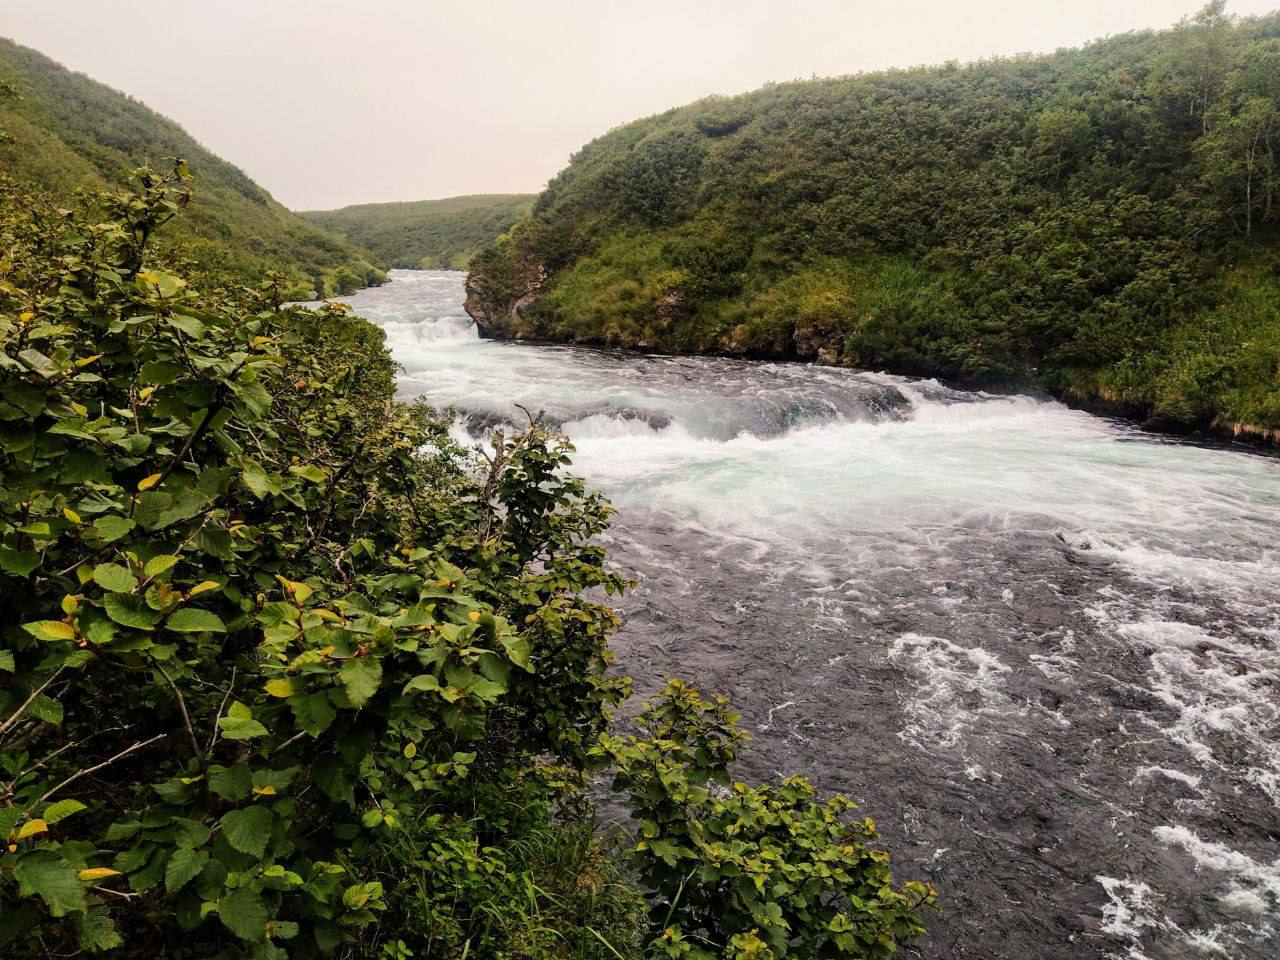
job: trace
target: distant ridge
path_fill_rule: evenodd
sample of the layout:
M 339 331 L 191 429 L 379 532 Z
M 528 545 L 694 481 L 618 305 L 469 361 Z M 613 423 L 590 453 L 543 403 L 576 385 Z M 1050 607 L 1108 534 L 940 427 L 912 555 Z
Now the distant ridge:
M 465 269 L 475 253 L 509 230 L 532 210 L 534 194 L 478 194 L 433 200 L 358 204 L 327 211 L 309 211 L 301 214 L 312 222 L 370 249 L 393 267 Z

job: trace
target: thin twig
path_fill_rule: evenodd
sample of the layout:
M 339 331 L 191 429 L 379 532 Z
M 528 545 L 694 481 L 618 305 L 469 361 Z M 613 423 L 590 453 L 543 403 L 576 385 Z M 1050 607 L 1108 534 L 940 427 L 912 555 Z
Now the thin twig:
M 142 895 L 135 892 L 128 892 L 118 891 L 98 885 L 95 885 L 91 888 L 99 892 L 126 899 L 133 899 Z
M 283 751 L 303 737 L 307 735 L 307 731 L 304 730 L 297 733 L 274 749 L 271 754 L 273 756 Z
M 213 749 L 217 741 L 219 732 L 219 721 L 227 704 L 234 690 L 236 675 L 238 667 L 233 665 L 232 673 L 228 687 L 215 717 L 212 730 L 208 744 L 206 748 L 206 756 L 211 757 Z
M 43 802 L 49 799 L 52 795 L 81 777 L 95 772 L 102 769 L 132 753 L 168 736 L 168 733 L 161 733 L 145 741 L 140 741 L 129 747 L 105 761 L 92 767 L 80 770 L 75 773 L 45 793 L 38 802 Z
M 16 790 L 18 782 L 25 776 L 44 768 L 58 756 L 67 751 L 82 745 L 97 737 L 107 733 L 128 729 L 125 725 L 98 730 L 79 740 L 70 741 L 52 752 L 31 767 L 23 769 L 6 787 L 0 795 L 0 801 L 8 799 Z
M 157 664 L 156 668 L 164 678 L 176 696 L 190 740 L 194 755 L 203 770 L 205 766 L 205 758 L 201 750 L 189 716 L 184 696 L 173 680 L 162 667 Z
M 27 709 L 48 686 L 61 674 L 63 668 L 58 668 L 46 681 L 33 691 L 30 695 L 19 707 L 0 727 L 0 735 L 6 733 L 21 717 Z

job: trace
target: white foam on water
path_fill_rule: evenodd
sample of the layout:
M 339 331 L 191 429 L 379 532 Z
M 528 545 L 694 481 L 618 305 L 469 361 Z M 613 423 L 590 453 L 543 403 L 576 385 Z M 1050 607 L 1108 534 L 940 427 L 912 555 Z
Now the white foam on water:
M 1116 625 L 1115 633 L 1148 654 L 1148 689 L 1173 715 L 1174 721 L 1166 724 L 1158 715 L 1148 721 L 1189 752 L 1202 767 L 1221 768 L 1228 760 L 1216 752 L 1224 742 L 1249 751 L 1255 761 L 1247 773 L 1248 779 L 1275 798 L 1280 776 L 1280 697 L 1276 693 L 1280 680 L 1280 650 L 1265 638 L 1256 643 L 1213 633 L 1197 625 L 1154 618 Z
M 960 745 L 977 719 L 984 716 L 1006 716 L 1020 711 L 1011 701 L 1003 688 L 1011 668 L 981 647 L 967 648 L 942 638 L 907 633 L 897 638 L 889 648 L 889 660 L 911 675 L 914 692 L 903 701 L 903 709 L 908 721 L 900 736 L 925 750 L 947 749 Z
M 1183 850 L 1194 862 L 1197 868 L 1225 874 L 1228 886 L 1221 898 L 1224 903 L 1236 908 L 1265 916 L 1280 916 L 1280 858 L 1270 863 L 1256 860 L 1219 842 L 1204 840 L 1184 826 L 1161 826 L 1154 829 L 1153 834 L 1164 845 Z
M 1103 888 L 1108 900 L 1102 907 L 1101 931 L 1116 938 L 1128 941 L 1128 950 L 1123 956 L 1125 960 L 1149 960 L 1142 950 L 1142 941 L 1147 930 L 1168 930 L 1171 924 L 1158 912 L 1159 898 L 1146 883 L 1100 875 L 1094 878 Z M 1108 954 L 1109 958 L 1122 955 Z
M 357 310 L 383 326 L 396 359 L 406 367 L 401 389 L 439 406 L 516 417 L 515 403 L 558 417 L 578 445 L 575 468 L 594 478 L 618 503 L 654 506 L 702 524 L 801 548 L 816 536 L 841 532 L 864 538 L 896 538 L 930 547 L 977 524 L 1065 536 L 1080 550 L 1113 559 L 1153 582 L 1214 587 L 1257 598 L 1260 588 L 1280 589 L 1280 547 L 1265 524 L 1280 521 L 1280 470 L 1263 458 L 1154 441 L 1107 421 L 1040 399 L 957 393 L 934 382 L 803 365 L 741 364 L 702 358 L 647 358 L 480 340 L 461 311 L 462 275 L 448 272 L 392 271 L 392 283 L 350 297 Z
M 1157 777 L 1163 777 L 1173 781 L 1181 783 L 1193 789 L 1198 790 L 1202 781 L 1202 777 L 1171 768 L 1156 766 L 1139 766 L 1132 781 L 1138 782 Z

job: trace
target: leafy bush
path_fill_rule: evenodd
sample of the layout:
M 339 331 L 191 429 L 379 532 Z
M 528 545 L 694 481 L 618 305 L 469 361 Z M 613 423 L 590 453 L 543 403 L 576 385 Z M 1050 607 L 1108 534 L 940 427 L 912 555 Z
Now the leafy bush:
M 378 329 L 334 305 L 317 312 L 283 307 L 290 279 L 271 274 L 253 291 L 201 293 L 152 253 L 152 235 L 188 204 L 187 170 L 180 161 L 165 175 L 138 170 L 134 192 L 104 195 L 101 220 L 86 221 L 0 181 L 0 756 L 0 943 L 13 956 L 108 952 L 130 957 L 491 957 L 580 960 L 641 956 L 802 956 L 813 950 L 877 957 L 920 930 L 916 907 L 932 899 L 923 887 L 894 890 L 870 825 L 844 821 L 845 800 L 818 804 L 802 779 L 713 797 L 705 780 L 723 781 L 740 737 L 729 712 L 677 684 L 643 718 L 653 741 L 604 735 L 628 682 L 606 674 L 614 615 L 596 600 L 624 588 L 597 542 L 611 509 L 567 472 L 570 446 L 534 421 L 515 437 L 496 432 L 486 452 L 461 449 L 432 411 L 394 399 L 394 369 Z M 624 875 L 613 847 L 592 830 L 584 771 L 612 759 L 646 832 L 634 859 L 646 888 Z M 655 932 L 645 920 L 650 896 L 665 919 Z
M 385 909 L 389 888 L 375 876 L 373 852 L 399 824 L 435 817 L 443 835 L 474 830 L 486 846 L 531 825 L 504 814 L 500 801 L 542 756 L 579 765 L 622 687 L 603 675 L 611 614 L 583 594 L 621 586 L 590 539 L 607 523 L 607 505 L 562 473 L 568 448 L 536 425 L 515 438 L 495 437 L 490 461 L 479 472 L 427 410 L 393 401 L 393 366 L 376 328 L 333 309 L 321 314 L 279 309 L 279 282 L 251 295 L 205 297 L 147 257 L 147 239 L 183 202 L 185 167 L 163 177 L 140 173 L 137 193 L 112 197 L 103 223 L 84 223 L 9 190 L 2 207 L 5 259 L 0 276 L 0 790 L 0 940 L 20 954 L 120 947 L 148 954 L 303 956 L 355 943 Z
M 615 788 L 628 794 L 639 833 L 631 857 L 645 884 L 659 895 L 654 910 L 663 931 L 653 945 L 655 955 L 706 960 L 717 958 L 887 957 L 924 931 L 920 909 L 936 902 L 933 890 L 916 882 L 894 889 L 886 853 L 869 845 L 877 837 L 873 822 L 847 818 L 854 805 L 842 796 L 818 803 L 812 786 L 800 776 L 757 788 L 730 781 L 728 771 L 745 736 L 723 698 L 705 699 L 687 685 L 674 681 L 641 712 L 638 722 L 646 737 L 604 735 L 598 753 L 616 767 Z

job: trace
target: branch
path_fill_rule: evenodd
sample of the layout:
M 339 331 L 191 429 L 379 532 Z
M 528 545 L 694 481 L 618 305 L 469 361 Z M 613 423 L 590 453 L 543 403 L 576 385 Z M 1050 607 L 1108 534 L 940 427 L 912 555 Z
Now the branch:
M 79 740 L 69 742 L 58 748 L 30 767 L 19 771 L 17 775 L 0 794 L 0 801 L 6 800 L 16 792 L 18 782 L 25 776 L 33 773 L 45 767 L 57 757 L 68 750 L 73 749 L 103 734 L 128 729 L 128 726 L 117 726 L 94 732 Z
M 206 749 L 206 755 L 211 756 L 219 734 L 219 721 L 233 692 L 238 668 L 234 664 L 228 687 L 221 703 L 215 716 L 211 734 Z
M 6 721 L 0 725 L 0 735 L 4 734 L 16 723 L 35 700 L 61 673 L 63 668 L 58 668 L 46 681 L 33 691 L 30 695 Z
M 140 741 L 101 763 L 89 768 L 81 769 L 45 793 L 38 802 L 44 802 L 57 792 L 81 777 L 91 774 L 108 766 L 130 754 L 168 736 L 168 733 L 161 733 L 145 741 Z
M 193 755 L 201 765 L 202 771 L 205 767 L 205 759 L 200 747 L 191 722 L 183 694 L 163 668 L 157 665 L 156 669 L 160 672 L 176 696 L 190 740 L 193 751 Z

